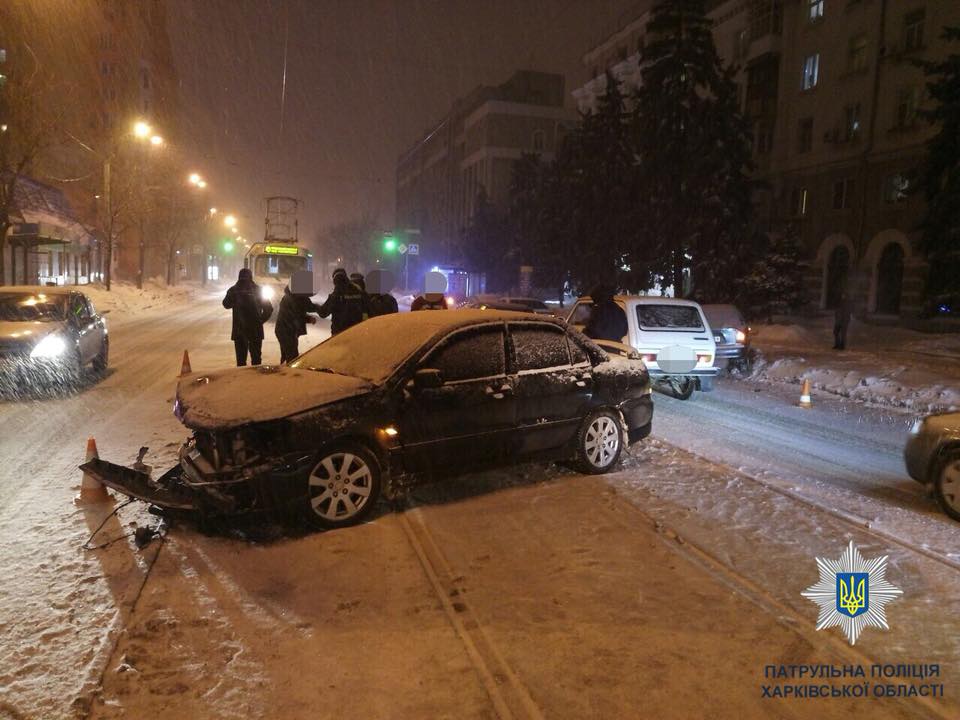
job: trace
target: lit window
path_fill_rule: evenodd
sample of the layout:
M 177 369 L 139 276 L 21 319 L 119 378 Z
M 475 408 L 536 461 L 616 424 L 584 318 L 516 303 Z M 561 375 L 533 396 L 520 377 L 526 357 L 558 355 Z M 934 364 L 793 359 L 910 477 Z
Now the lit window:
M 883 198 L 884 202 L 892 204 L 901 202 L 907 199 L 908 195 L 912 188 L 910 178 L 905 173 L 896 173 L 885 178 L 883 186 Z
M 806 56 L 803 66 L 802 89 L 807 90 L 814 88 L 818 84 L 819 76 L 819 53 Z
M 845 106 L 845 139 L 850 142 L 859 136 L 861 125 L 860 117 L 861 113 L 860 102 Z
M 811 23 L 822 18 L 824 13 L 824 0 L 808 0 L 808 19 Z
M 925 9 L 921 9 L 908 13 L 904 18 L 904 49 L 907 51 L 916 50 L 923 47 L 923 42 L 925 14 Z
M 794 188 L 791 193 L 791 211 L 794 216 L 801 217 L 806 215 L 808 207 L 808 192 L 806 188 Z

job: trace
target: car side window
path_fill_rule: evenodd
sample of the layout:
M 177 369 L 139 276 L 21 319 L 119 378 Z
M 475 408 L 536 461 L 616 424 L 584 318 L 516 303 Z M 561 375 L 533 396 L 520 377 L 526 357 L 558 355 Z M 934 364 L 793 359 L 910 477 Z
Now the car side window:
M 79 321 L 87 319 L 89 315 L 86 303 L 82 295 L 72 293 L 70 303 L 70 312 L 72 317 Z
M 547 325 L 539 325 L 511 324 L 510 329 L 514 352 L 515 369 L 519 372 L 566 366 L 571 365 L 566 334 L 561 328 Z
M 592 303 L 585 302 L 577 305 L 574 310 L 569 320 L 569 324 L 579 328 L 585 327 L 589 321 L 592 310 Z
M 421 367 L 439 369 L 445 382 L 452 382 L 505 375 L 506 367 L 503 331 L 500 327 L 484 327 L 461 332 L 446 340 L 421 363 Z
M 572 363 L 574 365 L 591 362 L 587 354 L 579 344 L 572 338 L 568 337 L 567 339 Z
M 85 296 L 80 296 L 84 298 L 86 304 L 88 316 L 92 318 L 96 315 L 96 311 L 92 301 L 89 297 Z

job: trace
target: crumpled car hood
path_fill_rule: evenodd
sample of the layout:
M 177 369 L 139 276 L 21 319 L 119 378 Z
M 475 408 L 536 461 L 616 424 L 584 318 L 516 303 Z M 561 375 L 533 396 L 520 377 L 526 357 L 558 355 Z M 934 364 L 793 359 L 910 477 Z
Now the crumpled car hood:
M 177 391 L 176 414 L 186 426 L 194 429 L 217 430 L 283 418 L 331 403 L 370 392 L 375 387 L 366 380 L 354 377 L 280 366 L 259 366 L 223 370 L 207 373 L 193 373 L 180 379 Z

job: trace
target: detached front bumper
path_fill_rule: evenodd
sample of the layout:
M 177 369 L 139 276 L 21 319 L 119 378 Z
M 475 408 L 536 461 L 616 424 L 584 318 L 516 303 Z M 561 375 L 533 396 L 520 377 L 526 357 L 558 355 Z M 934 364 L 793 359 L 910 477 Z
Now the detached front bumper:
M 155 480 L 144 472 L 98 459 L 83 464 L 79 467 L 104 485 L 130 497 L 167 509 L 209 511 L 221 514 L 231 514 L 275 508 L 283 503 L 310 465 L 313 456 L 302 453 L 267 459 L 259 458 L 244 465 L 215 469 L 191 440 L 182 445 L 179 455 L 179 463 Z

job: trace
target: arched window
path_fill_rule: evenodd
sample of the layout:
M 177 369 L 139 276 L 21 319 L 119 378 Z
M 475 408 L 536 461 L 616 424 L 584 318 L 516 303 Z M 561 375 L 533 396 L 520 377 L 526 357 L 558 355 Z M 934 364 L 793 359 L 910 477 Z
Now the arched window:
M 850 263 L 850 254 L 848 249 L 841 245 L 834 248 L 830 254 L 827 266 L 826 291 L 826 309 L 834 309 L 839 303 L 840 297 L 846 286 Z
M 882 314 L 899 314 L 900 308 L 904 259 L 904 253 L 900 243 L 892 242 L 885 246 L 878 262 L 877 271 L 876 312 Z

